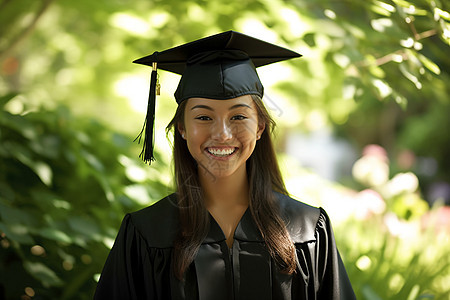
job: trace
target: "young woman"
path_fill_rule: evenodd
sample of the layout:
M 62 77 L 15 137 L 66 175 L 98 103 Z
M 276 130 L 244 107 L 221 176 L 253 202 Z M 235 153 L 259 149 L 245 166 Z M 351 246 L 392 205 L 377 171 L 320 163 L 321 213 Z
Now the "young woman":
M 176 192 L 143 210 L 126 215 L 105 265 L 95 295 L 96 299 L 356 299 L 336 247 L 329 219 L 323 209 L 311 207 L 289 197 L 281 177 L 271 139 L 271 134 L 274 124 L 262 102 L 263 89 L 254 67 L 300 55 L 293 52 L 235 32 L 226 32 L 142 58 L 138 63 L 153 64 L 156 60 L 162 69 L 177 72 L 181 68 L 173 61 L 180 57 L 184 64 L 181 69 L 182 78 L 175 94 L 179 106 L 167 130 L 174 133 L 174 158 Z M 147 119 L 147 128 L 152 120 Z M 152 139 L 147 136 L 146 143 Z

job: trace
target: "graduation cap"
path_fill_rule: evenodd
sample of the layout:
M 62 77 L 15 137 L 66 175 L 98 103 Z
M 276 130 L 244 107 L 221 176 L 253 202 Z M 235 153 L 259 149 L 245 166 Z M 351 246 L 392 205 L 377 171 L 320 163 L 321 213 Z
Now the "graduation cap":
M 257 95 L 263 98 L 263 88 L 255 68 L 265 65 L 301 56 L 300 54 L 290 50 L 249 36 L 235 31 L 228 31 L 207 37 L 137 59 L 134 63 L 151 66 L 152 70 L 148 105 L 146 118 L 141 132 L 136 139 L 139 141 L 144 133 L 144 144 L 140 157 L 146 162 L 154 161 L 153 152 L 153 131 L 155 112 L 155 100 L 159 87 L 157 80 L 157 68 L 182 75 L 181 79 L 175 93 L 175 98 L 178 104 L 192 97 L 197 97 L 221 100 L 231 99 L 244 95 Z

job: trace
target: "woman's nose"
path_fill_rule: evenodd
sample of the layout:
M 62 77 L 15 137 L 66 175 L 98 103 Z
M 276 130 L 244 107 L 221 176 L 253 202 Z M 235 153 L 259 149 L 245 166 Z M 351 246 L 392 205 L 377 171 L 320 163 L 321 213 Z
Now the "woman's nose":
M 224 142 L 232 138 L 232 129 L 228 123 L 229 122 L 223 121 L 217 121 L 217 122 L 211 126 L 212 134 L 211 133 L 212 139 L 213 139 L 220 142 Z

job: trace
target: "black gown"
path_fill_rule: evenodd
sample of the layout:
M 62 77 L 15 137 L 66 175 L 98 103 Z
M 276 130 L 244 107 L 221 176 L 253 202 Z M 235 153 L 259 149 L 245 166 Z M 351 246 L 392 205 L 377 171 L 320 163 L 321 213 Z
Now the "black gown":
M 336 246 L 330 222 L 324 210 L 312 207 L 276 192 L 281 214 L 287 225 L 287 229 L 295 245 L 299 264 L 296 273 L 290 275 L 279 272 L 266 249 L 265 244 L 248 210 L 244 214 L 235 231 L 232 249 L 228 248 L 224 234 L 214 218 L 210 215 L 210 229 L 197 254 L 194 261 L 185 274 L 185 279 L 181 281 L 175 278 L 172 272 L 172 258 L 173 242 L 178 230 L 178 212 L 175 194 L 168 196 L 151 206 L 125 216 L 113 247 L 107 259 L 98 284 L 94 299 L 156 299 L 160 300 L 177 299 L 225 300 L 232 299 L 256 299 L 260 300 L 279 299 L 356 299 Z

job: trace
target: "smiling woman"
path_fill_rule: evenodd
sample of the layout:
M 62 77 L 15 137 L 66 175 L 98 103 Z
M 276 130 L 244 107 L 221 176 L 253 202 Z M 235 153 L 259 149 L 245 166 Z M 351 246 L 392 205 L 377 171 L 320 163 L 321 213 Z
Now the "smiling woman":
M 183 122 L 178 123 L 178 129 L 184 139 L 186 139 L 189 151 L 201 168 L 199 174 L 201 180 L 213 180 L 217 181 L 221 178 L 233 175 L 238 180 L 243 180 L 246 176 L 246 172 L 245 163 L 252 153 L 257 140 L 263 131 L 265 127 L 264 123 L 259 122 L 255 105 L 250 95 L 243 96 L 223 101 L 204 98 L 192 98 L 187 100 L 186 111 Z
M 106 262 L 96 290 L 95 299 L 326 299 L 356 299 L 336 246 L 330 222 L 324 210 L 306 205 L 289 197 L 280 173 L 270 135 L 274 124 L 262 102 L 263 89 L 255 67 L 299 56 L 294 52 L 235 32 L 229 31 L 144 57 L 135 62 L 153 66 L 149 107 L 146 120 L 144 148 L 142 156 L 145 161 L 152 161 L 152 140 L 157 63 L 162 69 L 183 74 L 175 94 L 178 106 L 174 117 L 166 129 L 174 135 L 173 154 L 175 173 L 176 191 L 148 208 L 126 215 Z

